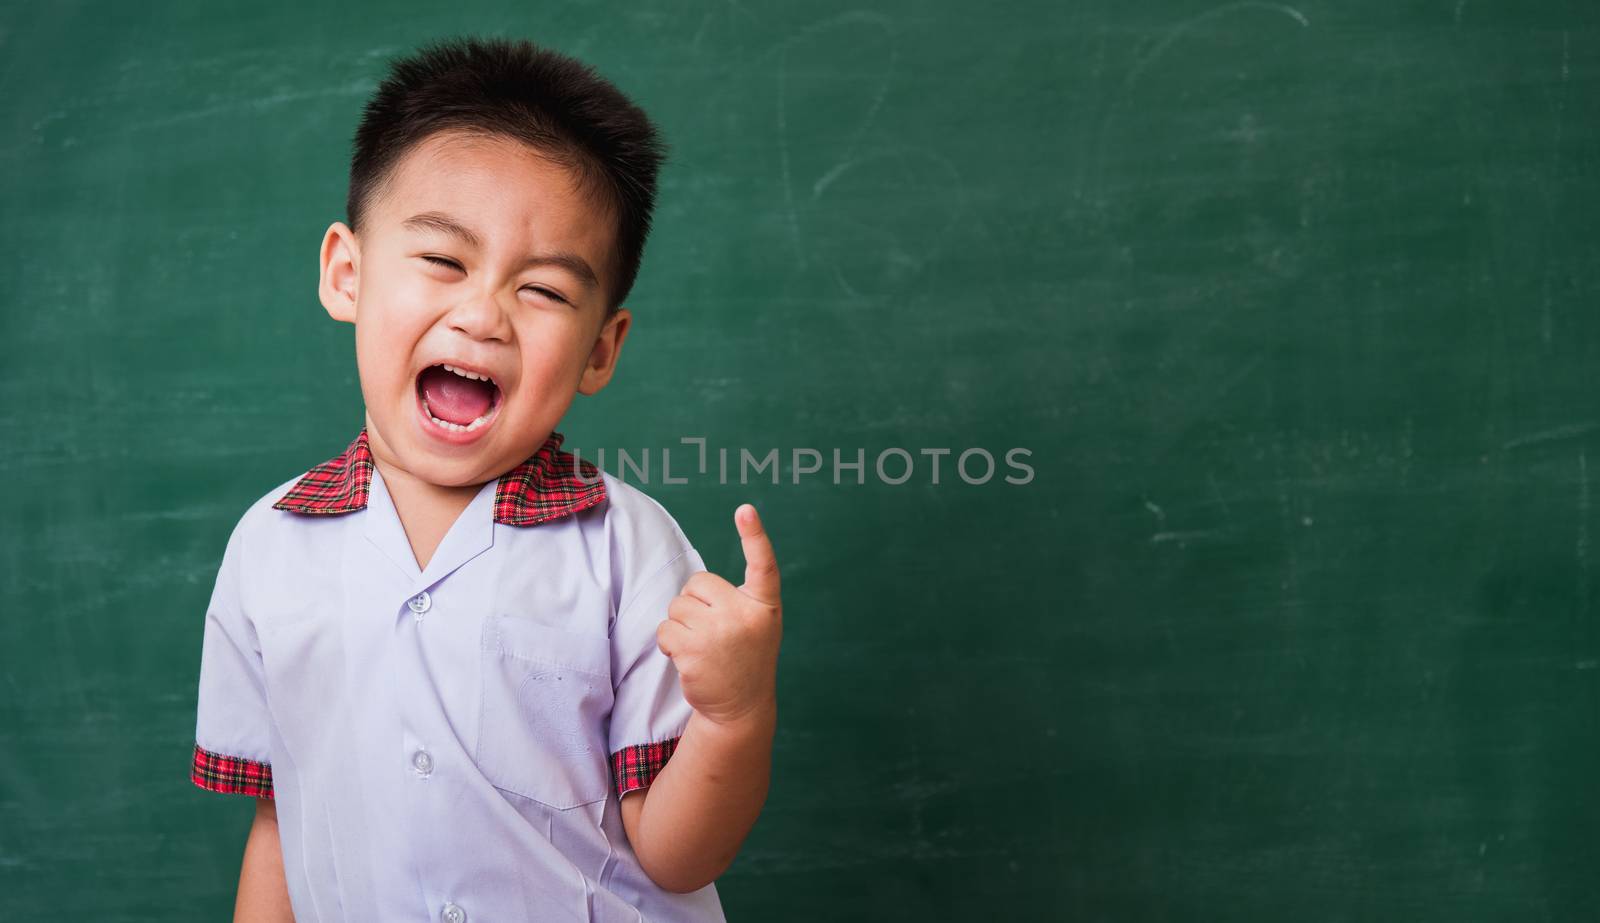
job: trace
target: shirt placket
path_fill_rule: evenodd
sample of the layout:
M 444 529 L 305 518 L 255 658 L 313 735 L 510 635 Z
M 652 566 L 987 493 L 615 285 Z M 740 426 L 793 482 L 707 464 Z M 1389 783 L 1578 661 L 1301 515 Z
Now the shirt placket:
M 418 569 L 386 488 L 376 476 L 369 510 L 374 516 L 372 536 L 387 558 L 403 558 L 384 592 L 383 615 L 390 627 L 389 648 L 393 679 L 393 718 L 398 728 L 397 748 L 384 757 L 400 780 L 397 800 L 416 897 L 428 910 L 430 920 L 464 921 L 470 918 L 473 895 L 465 891 L 470 872 L 460 860 L 472 848 L 457 812 L 472 762 L 473 728 L 462 726 L 473 711 L 479 630 L 483 614 L 471 575 L 461 572 L 492 547 L 494 483 L 487 484 L 455 521 L 423 570 Z

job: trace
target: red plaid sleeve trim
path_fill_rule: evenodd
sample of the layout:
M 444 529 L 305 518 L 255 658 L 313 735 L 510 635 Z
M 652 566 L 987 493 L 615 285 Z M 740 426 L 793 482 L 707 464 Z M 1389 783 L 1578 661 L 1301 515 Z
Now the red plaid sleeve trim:
M 627 746 L 611 755 L 612 772 L 618 799 L 629 791 L 648 787 L 666 764 L 681 738 L 675 737 L 663 741 Z
M 259 797 L 273 798 L 271 766 L 266 763 L 219 754 L 205 749 L 195 744 L 191 779 L 197 786 L 215 792 L 248 794 Z

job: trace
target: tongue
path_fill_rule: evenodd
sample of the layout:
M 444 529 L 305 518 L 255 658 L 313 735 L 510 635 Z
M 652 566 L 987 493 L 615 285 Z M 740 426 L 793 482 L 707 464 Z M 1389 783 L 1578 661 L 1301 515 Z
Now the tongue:
M 487 381 L 467 379 L 439 366 L 426 368 L 419 376 L 419 385 L 431 414 L 441 420 L 466 426 L 488 411 L 493 403 L 495 387 Z

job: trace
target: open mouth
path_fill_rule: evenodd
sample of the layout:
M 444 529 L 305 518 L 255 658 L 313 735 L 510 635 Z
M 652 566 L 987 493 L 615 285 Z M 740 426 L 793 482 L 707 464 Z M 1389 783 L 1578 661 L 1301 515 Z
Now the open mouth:
M 458 434 L 474 433 L 486 426 L 494 418 L 502 401 L 501 389 L 488 375 L 441 363 L 423 369 L 416 378 L 416 387 L 422 412 L 432 424 L 440 430 Z

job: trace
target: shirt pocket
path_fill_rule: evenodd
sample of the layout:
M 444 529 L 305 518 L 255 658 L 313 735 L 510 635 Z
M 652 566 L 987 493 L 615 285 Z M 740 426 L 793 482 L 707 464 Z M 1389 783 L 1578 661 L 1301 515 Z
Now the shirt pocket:
M 611 787 L 605 729 L 614 698 L 610 678 L 610 639 L 583 635 L 512 616 L 492 616 L 484 620 L 481 641 L 481 705 L 476 760 L 486 779 L 496 787 L 562 810 L 605 799 Z

